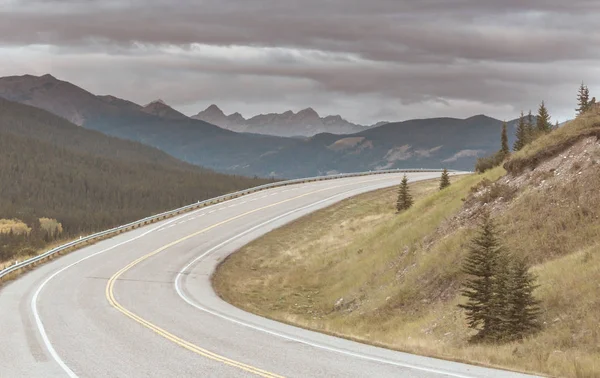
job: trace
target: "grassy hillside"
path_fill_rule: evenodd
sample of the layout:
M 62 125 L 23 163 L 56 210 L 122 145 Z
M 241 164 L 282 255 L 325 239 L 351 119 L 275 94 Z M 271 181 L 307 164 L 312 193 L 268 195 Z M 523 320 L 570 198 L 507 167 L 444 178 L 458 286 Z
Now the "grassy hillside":
M 266 183 L 267 180 L 224 175 L 179 161 L 160 151 L 137 143 L 120 140 L 76 126 L 63 119 L 36 108 L 0 100 L 0 220 L 0 261 L 20 255 L 30 254 L 57 238 L 66 238 L 119 225 L 156 213 L 245 188 Z M 48 232 L 46 218 L 54 219 L 61 225 L 59 233 L 54 227 Z
M 216 289 L 226 300 L 250 311 L 276 319 L 366 342 L 426 355 L 557 376 L 595 377 L 600 375 L 600 289 L 597 278 L 600 273 L 600 161 L 600 145 L 594 133 L 600 125 L 600 113 L 590 113 L 551 133 L 515 155 L 506 165 L 508 174 L 502 168 L 463 178 L 442 192 L 421 190 L 414 207 L 404 213 L 394 214 L 395 191 L 385 190 L 350 199 L 277 230 L 243 248 L 220 266 L 213 280 Z M 502 344 L 474 344 L 462 310 L 456 306 L 464 300 L 459 291 L 465 277 L 460 269 L 483 209 L 489 209 L 500 227 L 502 241 L 511 252 L 528 259 L 540 285 L 534 294 L 541 301 L 543 329 L 522 341 Z

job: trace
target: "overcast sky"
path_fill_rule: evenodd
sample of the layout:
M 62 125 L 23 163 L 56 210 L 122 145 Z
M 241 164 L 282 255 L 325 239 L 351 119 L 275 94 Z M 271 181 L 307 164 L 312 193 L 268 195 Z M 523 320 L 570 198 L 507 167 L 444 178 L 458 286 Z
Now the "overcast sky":
M 482 113 L 502 119 L 515 118 L 520 110 L 534 109 L 541 100 L 545 100 L 554 119 L 561 121 L 574 115 L 576 89 L 583 79 L 600 99 L 600 0 L 182 0 L 0 0 L 0 76 L 50 73 L 58 78 L 72 82 L 96 94 L 110 94 L 144 104 L 158 98 L 191 116 L 214 102 L 227 113 L 238 111 L 247 117 L 259 113 L 299 110 L 310 106 L 322 114 L 340 114 L 351 121 L 369 124 L 377 121 L 444 116 L 464 117 Z

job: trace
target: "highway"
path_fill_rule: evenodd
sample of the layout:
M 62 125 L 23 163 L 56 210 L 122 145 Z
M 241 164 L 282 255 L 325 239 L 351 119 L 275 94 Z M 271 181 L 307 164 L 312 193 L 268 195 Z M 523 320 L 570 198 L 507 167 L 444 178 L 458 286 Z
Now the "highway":
M 197 210 L 125 233 L 81 249 L 43 265 L 0 287 L 0 322 L 2 338 L 0 345 L 0 377 L 287 377 L 517 377 L 526 375 L 407 354 L 366 345 L 294 327 L 259 317 L 236 308 L 220 299 L 211 288 L 210 276 L 220 261 L 250 241 L 292 220 L 356 194 L 398 184 L 401 174 L 386 174 L 298 184 L 258 192 Z M 439 173 L 410 173 L 409 178 L 413 181 L 439 177 Z

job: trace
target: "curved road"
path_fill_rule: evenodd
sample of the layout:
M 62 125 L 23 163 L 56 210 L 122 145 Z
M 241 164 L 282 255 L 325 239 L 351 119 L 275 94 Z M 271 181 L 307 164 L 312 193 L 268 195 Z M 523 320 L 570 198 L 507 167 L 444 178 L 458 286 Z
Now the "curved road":
M 0 288 L 0 320 L 2 339 L 0 343 L 0 377 L 281 377 L 513 377 L 519 374 L 417 356 L 365 345 L 274 322 L 245 312 L 226 303 L 216 296 L 210 284 L 210 275 L 223 258 L 251 240 L 298 217 L 358 193 L 398 184 L 401 175 L 389 174 L 306 183 L 263 191 L 198 210 L 126 233 L 84 248 L 39 267 Z M 415 173 L 408 176 L 412 181 L 437 177 L 439 173 Z

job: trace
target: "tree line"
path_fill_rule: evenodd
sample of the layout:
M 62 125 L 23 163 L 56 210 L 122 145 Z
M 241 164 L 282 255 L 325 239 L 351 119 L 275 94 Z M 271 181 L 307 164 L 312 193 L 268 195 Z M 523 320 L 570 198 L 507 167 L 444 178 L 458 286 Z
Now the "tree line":
M 516 140 L 512 147 L 514 152 L 522 150 L 526 146 L 541 136 L 547 134 L 558 127 L 558 121 L 552 126 L 550 114 L 543 100 L 538 108 L 535 120 L 531 111 L 525 116 L 523 110 L 521 112 L 515 132 Z M 500 149 L 495 154 L 477 159 L 475 167 L 475 171 L 480 173 L 498 166 L 509 156 L 511 151 L 508 144 L 507 129 L 507 125 L 505 121 L 502 127 Z M 596 105 L 596 100 L 594 96 L 591 100 L 588 87 L 582 82 L 577 93 L 577 106 L 576 111 L 578 116 L 586 112 Z

